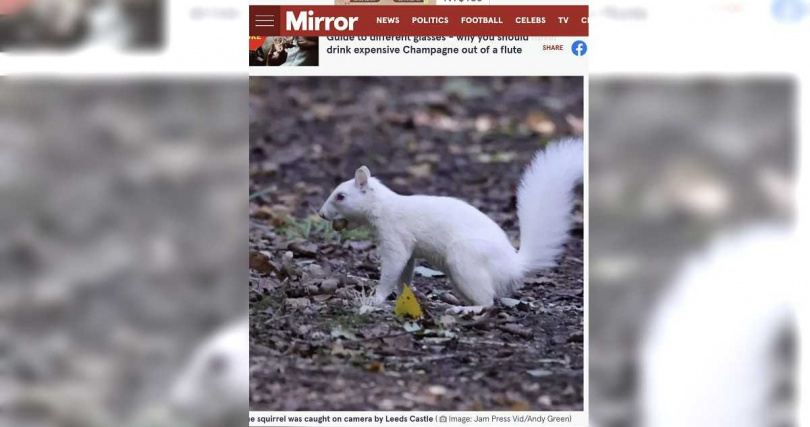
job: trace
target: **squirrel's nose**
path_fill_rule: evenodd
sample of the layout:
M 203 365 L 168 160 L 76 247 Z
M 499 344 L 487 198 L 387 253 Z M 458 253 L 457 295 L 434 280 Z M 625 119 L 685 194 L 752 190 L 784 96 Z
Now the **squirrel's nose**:
M 320 211 L 319 214 L 320 217 L 325 220 L 326 218 L 325 213 L 324 215 L 323 211 Z

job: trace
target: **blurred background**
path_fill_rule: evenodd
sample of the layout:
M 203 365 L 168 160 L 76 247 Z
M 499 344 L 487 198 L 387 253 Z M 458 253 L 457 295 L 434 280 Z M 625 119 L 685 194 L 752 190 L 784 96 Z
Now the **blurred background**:
M 246 224 L 247 150 L 246 85 L 244 79 L 166 80 L 54 80 L 7 78 L 0 82 L 0 359 L 0 426 L 122 426 L 244 425 L 247 408 L 247 362 L 227 360 L 233 349 L 247 348 L 246 329 L 243 341 L 208 345 L 194 367 L 195 349 L 219 329 L 246 314 Z M 246 395 L 238 404 L 239 422 L 198 418 L 176 409 L 174 390 L 182 375 L 203 391 L 215 391 L 206 375 L 223 377 L 234 368 L 232 362 L 245 369 L 240 387 Z M 213 402 L 202 392 L 190 403 L 201 412 Z
M 83 49 L 108 48 L 125 50 L 142 49 L 157 49 L 164 45 L 164 0 L 17 0 L 11 2 L 3 8 L 6 15 L 0 15 L 0 51 L 27 51 L 46 50 L 61 51 Z
M 797 82 L 791 77 L 669 77 L 592 77 L 590 95 L 590 351 L 591 419 L 601 426 L 716 425 L 795 426 L 793 403 L 796 382 L 795 323 L 790 309 L 788 289 L 796 280 L 792 236 L 797 140 Z
M 810 5 L 802 0 L 648 2 L 613 0 L 591 5 L 590 88 L 589 267 L 590 417 L 594 426 L 789 426 L 806 424 L 807 393 L 800 393 L 800 383 L 807 385 L 807 371 L 799 369 L 801 345 L 806 340 L 806 274 L 801 268 L 801 238 L 806 237 L 807 209 L 803 205 L 808 187 L 799 167 L 807 162 L 807 133 L 803 126 L 810 121 L 808 71 L 785 46 L 810 36 Z

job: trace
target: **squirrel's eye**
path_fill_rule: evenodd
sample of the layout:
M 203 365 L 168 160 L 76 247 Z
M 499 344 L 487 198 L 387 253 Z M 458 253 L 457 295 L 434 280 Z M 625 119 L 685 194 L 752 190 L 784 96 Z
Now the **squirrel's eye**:
M 341 201 L 345 199 L 345 195 L 342 193 L 338 193 L 337 198 L 338 201 Z

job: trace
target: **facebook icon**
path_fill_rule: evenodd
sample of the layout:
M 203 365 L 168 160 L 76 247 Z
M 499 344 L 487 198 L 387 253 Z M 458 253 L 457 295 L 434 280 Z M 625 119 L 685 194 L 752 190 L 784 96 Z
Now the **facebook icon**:
M 587 45 L 584 41 L 580 40 L 578 40 L 573 43 L 571 48 L 574 55 L 579 56 L 584 56 L 587 51 Z

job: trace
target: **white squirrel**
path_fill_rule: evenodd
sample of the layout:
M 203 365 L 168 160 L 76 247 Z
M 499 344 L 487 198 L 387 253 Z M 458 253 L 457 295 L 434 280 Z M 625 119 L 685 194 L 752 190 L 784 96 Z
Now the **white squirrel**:
M 364 225 L 372 227 L 378 236 L 382 268 L 380 280 L 376 292 L 376 301 L 379 306 L 396 289 L 401 292 L 403 284 L 412 282 L 416 258 L 425 259 L 448 275 L 459 297 L 469 304 L 491 307 L 495 298 L 509 294 L 521 286 L 523 278 L 530 273 L 553 266 L 562 251 L 572 222 L 571 213 L 574 204 L 573 187 L 583 176 L 583 140 L 572 138 L 549 144 L 545 150 L 537 153 L 524 173 L 517 195 L 520 226 L 520 250 L 516 251 L 503 230 L 492 220 L 470 204 L 455 198 L 419 195 L 405 196 L 397 194 L 373 177 L 366 165 L 357 169 L 354 179 L 342 183 L 331 194 L 319 212 L 321 217 L 332 222 L 335 229 L 354 228 Z
M 793 297 L 799 283 L 799 251 L 790 229 L 774 225 L 759 225 L 719 238 L 703 253 L 690 259 L 673 284 L 663 295 L 650 318 L 640 346 L 640 384 L 642 427 L 714 426 L 755 427 L 766 425 L 790 425 L 784 417 L 791 414 L 786 402 L 774 401 L 773 390 L 788 371 L 774 360 L 775 347 L 781 333 L 794 322 Z
M 244 317 L 216 332 L 195 349 L 186 367 L 181 371 L 174 384 L 169 399 L 170 406 L 178 412 L 180 416 L 198 426 L 221 425 L 234 425 L 235 420 L 242 424 L 247 416 L 249 392 L 249 333 L 248 318 Z

